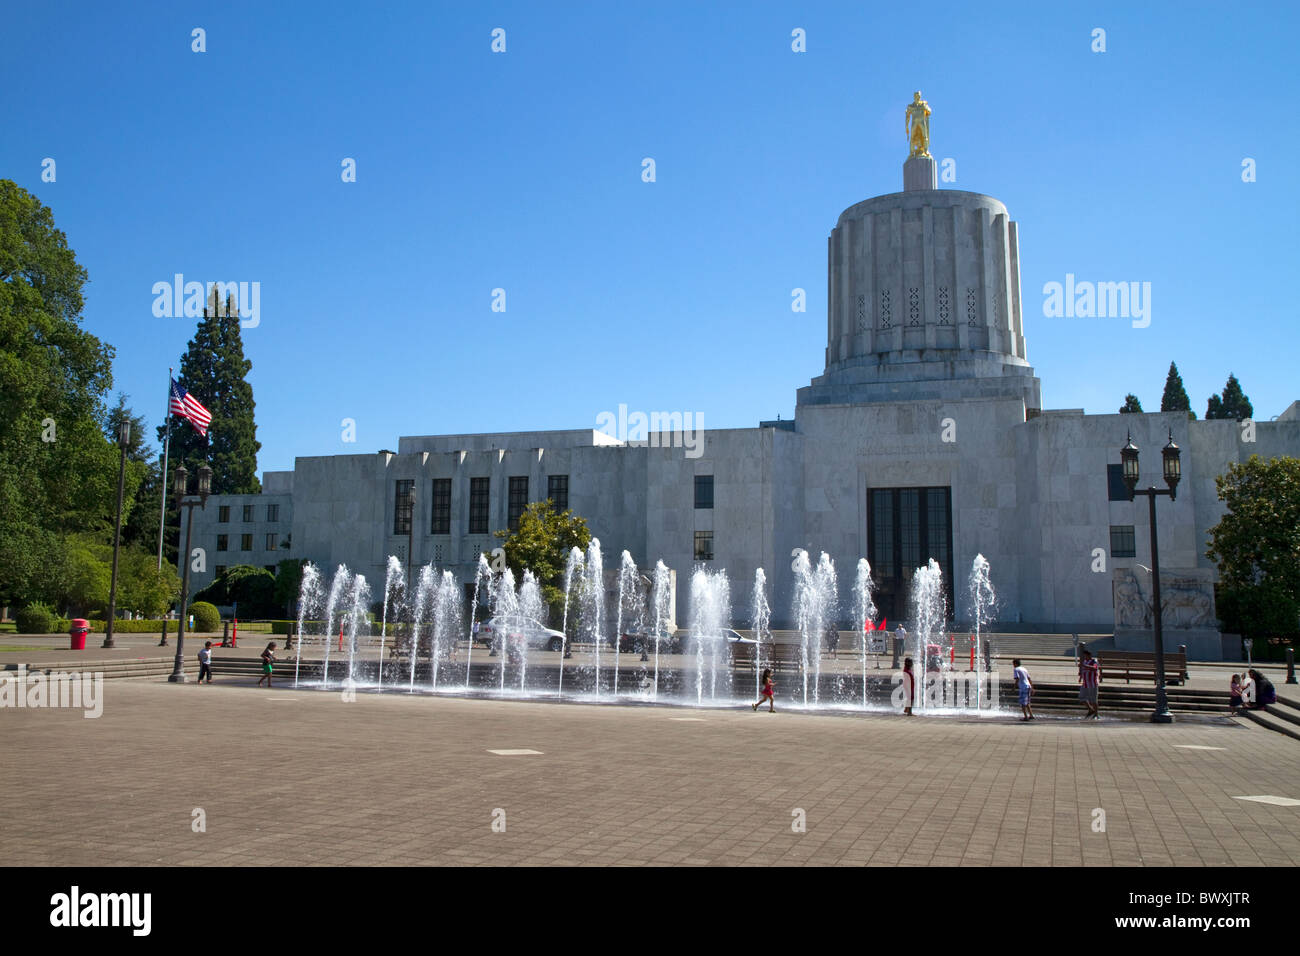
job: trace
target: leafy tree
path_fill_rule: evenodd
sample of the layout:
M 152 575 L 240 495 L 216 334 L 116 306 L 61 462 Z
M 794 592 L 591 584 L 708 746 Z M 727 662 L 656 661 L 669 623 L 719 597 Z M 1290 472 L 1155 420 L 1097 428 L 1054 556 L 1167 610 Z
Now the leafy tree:
M 292 615 L 294 611 L 294 606 L 299 597 L 301 585 L 302 567 L 307 559 L 285 559 L 278 562 L 275 578 L 274 598 L 278 605 L 283 608 L 287 615 Z
M 46 206 L 11 180 L 0 180 L 0 604 L 18 604 L 29 600 L 64 601 L 71 536 L 87 534 L 100 539 L 110 533 L 116 503 L 117 451 L 104 437 L 106 393 L 111 389 L 113 348 L 81 328 L 84 286 L 88 277 Z
M 520 517 L 516 531 L 496 531 L 495 536 L 502 539 L 506 562 L 518 580 L 522 580 L 523 569 L 530 569 L 538 581 L 545 600 L 554 615 L 564 604 L 564 570 L 569 553 L 574 546 L 585 550 L 591 538 L 585 519 L 568 510 L 557 512 L 550 500 L 529 503 Z
M 123 548 L 119 556 L 118 606 L 122 609 L 142 612 L 147 618 L 159 618 L 177 600 L 180 591 L 181 580 L 174 566 L 164 563 L 160 570 L 157 565 L 155 540 L 155 549 L 146 550 L 137 546 Z
M 1176 411 L 1187 411 L 1189 419 L 1195 420 L 1196 416 L 1190 409 L 1190 401 L 1175 363 L 1171 363 L 1161 401 L 1161 412 Z
M 1207 556 L 1217 562 L 1220 574 L 1221 618 L 1251 637 L 1279 633 L 1294 633 L 1300 626 L 1300 459 L 1286 457 L 1263 460 L 1254 454 L 1245 464 L 1231 463 L 1227 473 L 1215 479 L 1219 498 L 1227 503 L 1227 513 L 1211 530 Z
M 1229 419 L 1239 421 L 1253 417 L 1253 407 L 1234 374 L 1230 374 L 1221 396 L 1217 393 L 1211 396 L 1207 404 L 1206 419 Z
M 1142 408 L 1139 399 L 1130 392 L 1126 397 L 1125 404 L 1119 410 L 1120 413 L 1142 413 Z
M 245 618 L 266 617 L 278 613 L 278 603 L 275 596 L 275 576 L 264 568 L 247 565 L 237 565 L 229 568 L 206 587 L 193 596 L 193 600 L 209 602 L 215 605 L 226 606 L 238 605 L 240 615 Z

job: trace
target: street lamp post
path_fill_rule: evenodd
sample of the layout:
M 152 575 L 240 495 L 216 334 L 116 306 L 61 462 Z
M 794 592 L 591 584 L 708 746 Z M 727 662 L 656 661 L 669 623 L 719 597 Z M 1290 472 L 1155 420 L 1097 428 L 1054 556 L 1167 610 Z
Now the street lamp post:
M 1137 495 L 1145 495 L 1149 501 L 1149 515 L 1153 610 L 1153 632 L 1155 663 L 1156 707 L 1151 719 L 1158 723 L 1171 723 L 1174 717 L 1169 710 L 1166 689 L 1161 600 L 1160 591 L 1156 498 L 1166 494 L 1172 501 L 1176 499 L 1176 489 L 1181 477 L 1180 464 L 1180 449 L 1173 440 L 1170 428 L 1168 444 L 1162 449 L 1163 475 L 1168 489 L 1159 489 L 1153 486 L 1143 490 L 1136 489 L 1139 479 L 1139 449 L 1135 446 L 1129 433 L 1126 445 L 1120 450 L 1124 482 L 1128 490 L 1130 502 Z
M 124 479 L 127 448 L 130 441 L 130 420 L 124 417 L 119 423 L 117 435 L 120 448 L 120 459 L 114 541 L 111 574 L 110 595 L 103 648 L 111 648 L 115 646 L 114 637 L 114 623 L 116 612 L 116 594 L 121 523 L 124 494 Z
M 191 562 L 190 558 L 193 512 L 195 505 L 206 508 L 206 501 L 210 494 L 212 470 L 205 463 L 198 469 L 198 495 L 187 499 L 189 471 L 182 465 L 176 469 L 173 492 L 177 499 L 178 506 L 189 509 L 185 546 L 183 553 L 184 566 L 177 636 L 176 653 L 173 672 L 169 677 L 169 682 L 178 683 L 187 682 L 183 670 L 183 647 L 188 606 L 188 594 Z

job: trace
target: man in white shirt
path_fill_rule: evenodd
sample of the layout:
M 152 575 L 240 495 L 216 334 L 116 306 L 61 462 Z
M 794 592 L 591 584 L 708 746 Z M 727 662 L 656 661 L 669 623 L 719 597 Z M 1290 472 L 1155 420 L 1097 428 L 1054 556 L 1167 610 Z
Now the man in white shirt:
M 1032 697 L 1033 686 L 1027 671 L 1021 664 L 1021 659 L 1013 659 L 1014 668 L 1013 675 L 1017 685 L 1019 696 L 1019 702 L 1022 709 L 1022 721 L 1033 720 L 1031 701 Z

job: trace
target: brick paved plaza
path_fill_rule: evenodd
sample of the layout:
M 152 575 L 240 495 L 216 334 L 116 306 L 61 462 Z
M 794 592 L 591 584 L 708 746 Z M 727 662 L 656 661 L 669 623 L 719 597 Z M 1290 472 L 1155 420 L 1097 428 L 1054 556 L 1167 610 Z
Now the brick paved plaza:
M 349 704 L 336 693 L 256 689 L 248 678 L 206 686 L 118 680 L 105 682 L 103 717 L 86 720 L 78 710 L 4 709 L 5 773 L 0 781 L 0 863 L 7 865 L 96 864 L 637 864 L 1294 865 L 1300 862 L 1300 808 L 1234 799 L 1262 795 L 1300 799 L 1300 744 L 1282 735 L 1217 719 L 1160 726 L 1116 719 L 1093 724 L 1057 718 L 1024 725 L 1012 718 L 965 720 L 638 707 L 620 707 L 363 694 Z M 1092 831 L 1094 807 L 1105 810 L 1105 833 Z M 206 813 L 206 833 L 191 830 L 196 807 Z M 796 808 L 806 813 L 806 833 L 791 829 Z M 505 810 L 505 832 L 492 831 L 496 809 Z M 501 755 L 493 750 L 533 750 L 538 754 Z

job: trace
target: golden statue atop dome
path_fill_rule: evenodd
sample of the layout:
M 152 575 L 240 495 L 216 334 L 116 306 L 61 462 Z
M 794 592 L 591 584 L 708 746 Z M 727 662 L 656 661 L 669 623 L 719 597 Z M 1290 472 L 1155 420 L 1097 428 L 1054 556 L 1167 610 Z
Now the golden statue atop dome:
M 905 109 L 905 129 L 907 133 L 910 147 L 910 157 L 930 157 L 928 150 L 930 139 L 929 119 L 931 111 L 927 102 L 923 99 L 920 91 L 915 91 L 913 101 Z

